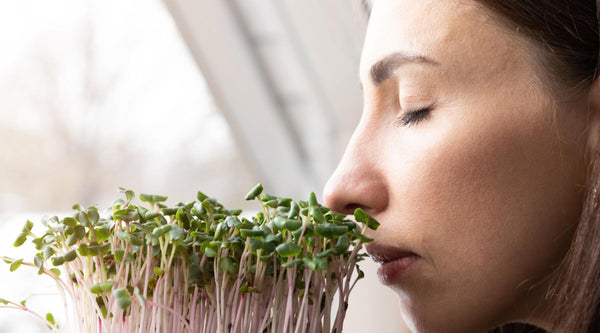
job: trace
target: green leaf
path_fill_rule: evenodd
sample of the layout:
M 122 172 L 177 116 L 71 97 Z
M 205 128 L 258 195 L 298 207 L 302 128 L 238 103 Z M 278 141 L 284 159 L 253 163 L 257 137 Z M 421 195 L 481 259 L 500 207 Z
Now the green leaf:
M 218 253 L 216 248 L 211 247 L 207 247 L 204 253 L 205 253 L 207 257 L 212 258 L 216 257 Z
M 209 200 L 210 198 L 206 200 L 201 203 L 201 206 L 203 209 L 208 211 L 211 210 L 211 204 Z
M 296 265 L 302 264 L 303 263 L 303 259 L 298 258 L 293 260 L 292 260 L 288 262 L 283 263 L 282 266 L 283 267 L 287 268 L 292 267 Z M 306 259 L 305 257 L 304 259 Z
M 282 244 L 281 244 L 276 247 L 276 251 L 280 256 L 284 258 L 292 256 L 296 256 L 302 252 L 302 246 L 301 248 L 298 244 L 292 243 L 284 243 Z
M 170 216 L 175 215 L 178 210 L 178 208 L 164 207 L 166 208 L 161 208 L 161 212 L 166 216 Z
M 261 197 L 261 201 L 263 201 L 263 203 L 268 203 L 266 202 L 272 201 L 277 199 L 278 198 L 274 196 L 267 193 L 266 193 Z
M 55 268 L 51 268 L 50 271 L 56 275 L 57 277 L 60 276 L 61 272 L 59 269 Z
M 41 236 L 43 237 L 36 238 L 32 240 L 32 243 L 35 244 L 35 248 L 38 250 L 42 250 L 45 246 L 46 244 L 44 241 L 44 237 L 46 236 Z
M 39 268 L 42 268 L 43 266 L 43 260 L 40 256 L 36 255 L 35 257 L 34 255 L 34 265 Z
M 326 260 L 322 259 L 318 257 L 316 257 L 312 259 L 313 260 L 307 258 L 303 258 L 304 262 L 308 268 L 309 267 L 311 270 L 318 271 L 322 271 L 327 270 L 328 265 Z
M 266 242 L 263 242 L 262 247 L 263 250 L 266 255 L 267 253 L 267 255 L 272 253 L 275 252 L 276 248 L 274 244 Z
M 4 305 L 8 305 L 9 303 L 10 302 L 2 298 L 0 298 L 0 303 L 2 303 Z
M 242 224 L 241 223 L 237 218 L 230 216 L 229 216 L 225 219 L 224 223 L 230 228 L 233 228 L 238 226 Z
M 227 226 L 225 223 L 219 223 L 216 228 L 215 231 L 214 237 L 212 237 L 216 240 L 219 240 L 223 234 L 223 233 Z
M 109 251 L 111 243 L 99 244 L 96 242 L 91 242 L 87 247 L 90 255 L 103 255 Z
M 114 256 L 116 261 L 120 263 L 122 263 L 125 252 L 123 249 L 116 249 L 114 252 Z
M 259 229 L 240 229 L 240 235 L 243 237 L 263 237 L 267 234 L 265 230 Z
M 272 199 L 274 200 L 270 200 L 265 203 L 265 206 L 273 208 L 277 208 L 279 204 L 279 201 L 276 199 Z
M 369 217 L 364 210 L 360 208 L 356 208 L 353 214 L 356 220 L 356 221 L 365 223 L 367 222 Z
M 372 242 L 374 239 L 367 237 L 362 234 L 361 233 L 358 229 L 355 229 L 351 231 L 355 236 L 357 238 L 362 242 L 365 243 Z
M 336 225 L 332 223 L 324 223 L 322 224 L 317 224 L 314 228 L 316 233 L 321 236 L 329 238 L 344 235 L 347 231 L 348 233 L 348 227 L 344 225 Z
M 118 304 L 120 308 L 125 309 L 131 305 L 132 301 L 132 299 L 128 296 L 127 291 L 125 288 L 120 288 L 122 289 L 118 289 L 113 292 L 114 297 L 117 299 L 117 304 Z
M 288 213 L 288 218 L 296 218 L 298 215 L 300 209 L 297 203 L 293 201 L 290 204 L 290 210 Z
M 72 246 L 76 244 L 77 240 L 77 235 L 74 233 L 67 238 L 67 246 L 71 247 Z
M 126 202 L 123 200 L 119 198 L 112 201 L 111 206 L 112 207 L 115 209 L 117 209 L 123 206 Z
M 349 240 L 347 235 L 343 235 L 339 237 L 335 246 L 336 253 L 339 255 L 341 255 L 347 251 L 349 247 Z
M 87 227 L 88 225 L 89 227 L 89 221 L 87 216 L 84 212 L 80 211 L 76 213 L 74 217 L 78 220 L 80 224 Z
M 380 224 L 376 220 L 371 217 L 362 209 L 361 208 L 357 208 L 354 212 L 354 216 L 357 222 L 361 222 L 367 225 L 367 227 L 373 230 L 376 230 Z
M 120 230 L 116 231 L 116 235 L 119 239 L 124 241 L 126 242 L 130 242 L 130 235 L 127 231 L 123 231 Z
M 356 279 L 360 279 L 364 278 L 365 274 L 364 273 L 360 268 L 358 264 L 357 263 L 356 268 L 358 274 L 358 278 Z
M 258 183 L 254 188 L 249 191 L 245 197 L 245 200 L 254 200 L 257 196 L 261 194 L 263 190 L 263 187 L 261 183 Z
M 46 315 L 46 319 L 50 324 L 55 325 L 56 323 L 54 318 L 52 314 L 51 313 L 47 313 Z
M 66 259 L 62 256 L 55 256 L 51 258 L 51 261 L 54 266 L 58 266 L 64 264 L 65 260 Z
M 116 210 L 113 214 L 113 219 L 117 220 L 128 221 L 132 221 L 137 220 L 139 219 L 139 215 L 138 211 L 131 207 L 126 207 L 128 208 Z
M 135 235 L 131 234 L 129 239 L 130 239 L 131 244 L 135 246 L 141 246 L 143 245 L 143 241 Z
M 326 223 L 326 219 L 323 214 L 320 208 L 321 207 L 313 207 L 311 210 L 311 214 L 314 220 L 318 222 L 319 223 Z
M 357 225 L 356 223 L 352 221 L 346 221 L 348 220 L 342 222 L 342 224 L 346 226 L 351 230 L 355 229 Z
M 21 233 L 17 238 L 14 243 L 13 245 L 14 247 L 18 247 L 24 244 L 26 240 L 27 236 L 27 234 L 25 233 Z
M 64 225 L 72 227 L 76 227 L 78 224 L 77 220 L 75 218 L 71 217 L 65 217 L 62 222 Z
M 231 209 L 230 211 L 229 209 L 229 214 L 231 214 L 233 216 L 237 216 L 241 214 L 242 212 L 242 210 L 240 209 Z
M 146 300 L 140 292 L 139 288 L 137 287 L 135 287 L 134 292 L 134 294 L 138 299 L 143 309 L 145 307 L 146 301 Z
M 324 251 L 320 252 L 316 254 L 316 257 L 320 258 L 327 257 L 333 254 L 334 253 L 334 249 L 331 249 L 331 248 Z
M 119 288 L 121 289 L 117 289 L 113 292 L 113 296 L 116 298 L 126 297 L 128 296 L 126 288 Z
M 200 191 L 198 191 L 197 194 L 197 198 L 199 202 L 201 202 L 208 198 L 209 197 Z
M 95 294 L 99 294 L 109 292 L 112 288 L 115 283 L 114 281 L 105 281 L 96 284 L 90 287 L 90 291 Z
M 159 213 L 154 211 L 147 210 L 142 207 L 138 207 L 138 212 L 144 219 L 148 221 L 154 219 L 154 218 L 159 216 Z M 142 212 L 143 210 L 143 214 Z
M 22 233 L 28 233 L 32 230 L 33 226 L 34 225 L 32 221 L 28 220 L 27 220 L 25 225 L 22 230 Z
M 171 224 L 167 224 L 154 229 L 152 232 L 152 235 L 156 237 L 160 237 L 165 234 L 169 232 L 173 227 L 173 225 Z
M 197 264 L 194 264 L 190 265 L 188 282 L 191 283 L 197 283 L 202 281 L 203 277 L 203 271 L 201 267 Z
M 21 265 L 23 261 L 23 259 L 21 259 L 14 261 L 10 266 L 10 272 L 12 272 L 19 268 Z
M 154 267 L 154 271 L 155 275 L 160 276 L 162 276 L 164 273 L 163 269 L 162 269 L 158 267 Z
M 312 191 L 309 195 L 308 203 L 309 207 L 314 207 L 318 206 L 317 197 L 316 199 L 316 194 L 313 192 Z
M 190 218 L 192 216 L 188 216 L 188 213 L 183 209 L 179 209 L 176 214 L 176 219 L 181 223 L 183 227 L 188 228 L 189 228 Z
M 234 275 L 237 274 L 239 268 L 239 264 L 238 264 L 233 260 L 229 257 L 225 257 L 220 259 L 218 265 L 221 270 L 230 274 L 230 275 Z
M 260 240 L 256 238 L 249 238 L 249 245 L 250 249 L 255 250 L 255 251 L 262 248 L 263 246 L 263 242 Z
M 84 238 L 86 233 L 85 227 L 80 225 L 79 225 L 74 228 L 74 235 L 76 236 L 77 240 L 80 240 Z
M 93 255 L 89 250 L 88 245 L 86 244 L 80 244 L 78 250 L 79 254 L 83 256 L 89 256 Z
M 131 202 L 133 199 L 135 195 L 133 191 L 132 190 L 128 190 L 124 188 L 120 187 L 119 188 L 119 192 L 124 193 L 126 197 L 127 201 L 127 202 Z
M 89 207 L 91 208 L 88 208 L 86 214 L 90 223 L 93 225 L 94 225 L 99 221 L 100 217 L 98 211 L 93 207 Z
M 272 220 L 274 225 L 280 230 L 286 229 L 285 228 L 286 219 L 282 216 L 277 215 L 273 220 Z
M 111 232 L 109 227 L 107 226 L 100 226 L 102 227 L 98 227 L 94 228 L 94 233 L 96 236 L 96 241 L 99 243 L 101 243 L 105 241 L 111 236 Z
M 298 230 L 303 224 L 303 222 L 295 219 L 286 219 L 285 224 L 285 229 L 292 231 Z
M 152 203 L 163 202 L 167 200 L 168 198 L 169 197 L 159 195 L 149 194 L 145 194 L 143 193 L 139 195 L 140 199 L 141 200 L 145 202 Z
M 102 317 L 106 319 L 107 317 L 108 311 L 105 305 L 103 303 L 101 306 L 100 304 L 100 309 L 102 316 Z
M 131 305 L 132 301 L 132 299 L 128 296 L 124 296 L 126 297 L 121 297 L 117 298 L 117 303 L 120 308 L 125 309 Z
M 63 255 L 64 259 L 65 262 L 69 262 L 75 260 L 73 259 L 77 258 L 77 253 L 75 249 L 72 249 Z
M 135 261 L 135 257 L 130 253 L 127 253 L 124 260 L 126 261 L 124 262 L 128 264 L 133 262 Z

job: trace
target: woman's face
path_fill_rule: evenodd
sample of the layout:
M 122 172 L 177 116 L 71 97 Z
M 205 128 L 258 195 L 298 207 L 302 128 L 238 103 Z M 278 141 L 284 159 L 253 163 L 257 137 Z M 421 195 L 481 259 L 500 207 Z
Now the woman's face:
M 387 262 L 380 270 L 380 277 L 400 298 L 403 318 L 415 332 L 479 332 L 509 321 L 522 321 L 548 326 L 543 300 L 550 270 L 560 262 L 567 248 L 581 209 L 582 189 L 585 180 L 586 114 L 587 106 L 585 98 L 558 105 L 537 78 L 535 48 L 520 36 L 505 29 L 474 1 L 402 0 L 375 0 L 362 55 L 360 77 L 364 92 L 364 113 L 339 166 L 327 184 L 324 195 L 326 204 L 339 212 L 350 213 L 356 207 L 362 207 L 381 223 L 368 250 L 377 260 Z

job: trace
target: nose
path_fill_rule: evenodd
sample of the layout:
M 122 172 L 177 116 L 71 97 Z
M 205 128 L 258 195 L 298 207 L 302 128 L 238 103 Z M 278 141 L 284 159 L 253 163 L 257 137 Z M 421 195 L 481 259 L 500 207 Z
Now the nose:
M 361 208 L 373 216 L 387 208 L 389 197 L 382 162 L 382 152 L 377 140 L 377 132 L 360 126 L 354 133 L 338 166 L 326 184 L 323 195 L 325 204 L 336 212 L 344 214 L 352 214 L 356 208 Z

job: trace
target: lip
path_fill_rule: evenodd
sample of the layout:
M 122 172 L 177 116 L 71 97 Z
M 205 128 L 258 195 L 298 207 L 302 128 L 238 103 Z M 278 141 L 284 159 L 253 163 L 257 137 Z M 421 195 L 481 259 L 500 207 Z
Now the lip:
M 415 262 L 419 259 L 418 255 L 408 250 L 396 247 L 388 246 L 376 243 L 370 243 L 366 245 L 366 251 L 374 261 L 380 264 L 378 271 L 378 276 L 382 284 L 389 285 L 400 278 L 406 275 Z

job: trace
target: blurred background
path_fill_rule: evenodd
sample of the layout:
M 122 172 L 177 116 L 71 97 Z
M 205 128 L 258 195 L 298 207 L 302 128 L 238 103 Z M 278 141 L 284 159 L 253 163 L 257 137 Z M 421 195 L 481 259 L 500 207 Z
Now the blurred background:
M 67 214 L 74 203 L 106 207 L 119 196 L 118 187 L 168 196 L 171 203 L 193 199 L 197 189 L 217 198 L 227 206 L 253 209 L 242 198 L 260 180 L 269 193 L 303 199 L 313 190 L 319 195 L 329 175 L 334 169 L 360 116 L 362 100 L 357 71 L 367 18 L 364 13 L 369 1 L 351 0 L 20 0 L 0 0 L 0 255 L 23 257 L 22 249 L 11 246 L 26 219 L 38 220 L 45 214 Z M 398 332 L 402 330 L 394 294 L 378 284 L 373 263 L 366 263 L 367 280 L 359 284 L 351 299 L 345 332 Z M 41 313 L 52 311 L 60 318 L 61 302 L 52 291 L 52 283 L 23 268 L 13 273 L 0 262 L 0 298 L 28 299 L 28 305 Z M 28 315 L 0 308 L 0 332 L 45 332 L 44 326 Z

